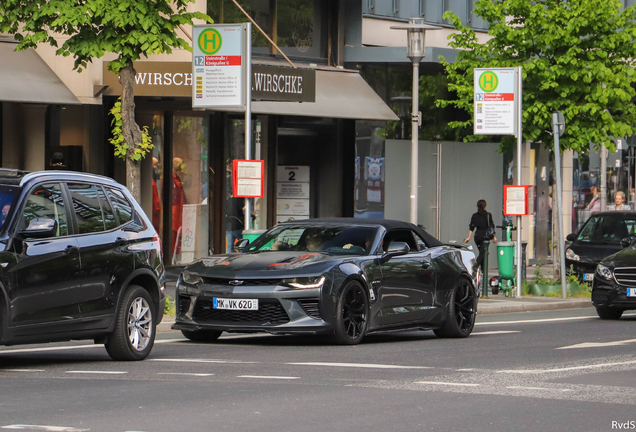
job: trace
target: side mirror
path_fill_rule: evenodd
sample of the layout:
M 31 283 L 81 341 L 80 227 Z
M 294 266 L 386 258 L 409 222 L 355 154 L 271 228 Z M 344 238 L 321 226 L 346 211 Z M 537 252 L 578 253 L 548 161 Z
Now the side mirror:
M 35 218 L 30 221 L 27 228 L 19 231 L 19 234 L 24 238 L 43 238 L 52 237 L 56 234 L 57 230 L 57 221 L 50 218 L 42 217 L 40 218 Z
M 235 243 L 234 250 L 237 252 L 244 252 L 249 244 L 250 243 L 249 239 L 244 238 L 239 240 Z
M 636 236 L 632 235 L 629 235 L 629 236 L 622 239 L 621 239 L 620 243 L 621 247 L 625 248 L 630 246 L 636 239 Z
M 387 251 L 382 255 L 380 259 L 381 263 L 388 262 L 391 258 L 408 254 L 410 250 L 410 248 L 407 243 L 403 242 L 391 242 Z
M 566 240 L 569 241 L 575 241 L 577 237 L 577 234 L 575 233 L 571 233 L 566 236 Z

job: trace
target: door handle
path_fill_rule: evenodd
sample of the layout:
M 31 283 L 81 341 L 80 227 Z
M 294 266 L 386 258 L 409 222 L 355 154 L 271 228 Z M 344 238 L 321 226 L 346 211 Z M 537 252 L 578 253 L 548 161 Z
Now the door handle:
M 429 261 L 427 260 L 423 260 L 421 266 L 423 269 L 427 269 L 431 267 L 432 265 L 433 264 Z
M 123 246 L 127 244 L 128 244 L 128 240 L 124 238 L 120 237 L 117 237 L 115 241 L 118 246 Z
M 69 253 L 76 252 L 78 249 L 78 247 L 73 245 L 67 245 L 67 246 L 64 250 L 65 253 Z

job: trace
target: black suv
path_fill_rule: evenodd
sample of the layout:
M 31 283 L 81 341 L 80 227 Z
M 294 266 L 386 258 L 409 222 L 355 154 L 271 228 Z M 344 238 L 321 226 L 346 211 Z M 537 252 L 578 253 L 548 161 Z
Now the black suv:
M 109 355 L 116 360 L 141 360 L 148 356 L 154 343 L 156 325 L 161 321 L 165 303 L 164 286 L 165 276 L 159 238 L 144 212 L 125 187 L 107 177 L 66 171 L 27 172 L 0 168 L 0 345 L 61 341 L 76 339 L 91 339 L 104 344 Z

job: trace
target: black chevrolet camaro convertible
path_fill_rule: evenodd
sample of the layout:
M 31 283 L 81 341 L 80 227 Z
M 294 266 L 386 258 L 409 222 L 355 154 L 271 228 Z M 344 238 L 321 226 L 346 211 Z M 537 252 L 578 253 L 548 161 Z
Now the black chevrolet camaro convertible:
M 177 312 L 173 329 L 178 329 L 189 339 L 196 341 L 214 341 L 224 332 L 268 332 L 274 334 L 329 334 L 338 344 L 357 344 L 369 333 L 408 328 L 431 329 L 440 337 L 467 337 L 473 330 L 480 291 L 474 253 L 466 248 L 443 244 L 421 228 L 409 223 L 397 221 L 340 218 L 336 219 L 313 219 L 280 223 L 249 244 L 243 239 L 237 253 L 210 256 L 196 261 L 185 268 L 179 278 L 177 288 Z

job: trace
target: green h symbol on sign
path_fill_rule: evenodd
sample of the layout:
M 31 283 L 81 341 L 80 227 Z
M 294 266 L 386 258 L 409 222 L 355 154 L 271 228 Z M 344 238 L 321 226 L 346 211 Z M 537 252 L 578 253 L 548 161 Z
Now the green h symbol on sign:
M 498 84 L 498 76 L 494 72 L 490 71 L 484 71 L 479 78 L 479 85 L 481 89 L 485 92 L 492 92 L 497 88 Z
M 221 49 L 222 45 L 222 39 L 221 35 L 218 30 L 213 28 L 209 28 L 202 31 L 199 36 L 198 40 L 198 44 L 200 49 L 203 53 L 208 55 L 212 55 L 216 53 Z

